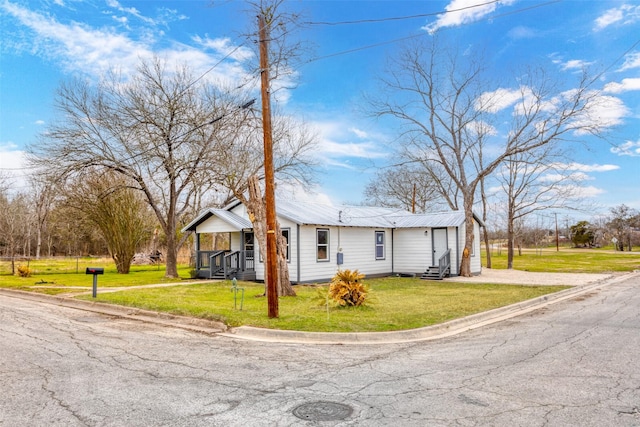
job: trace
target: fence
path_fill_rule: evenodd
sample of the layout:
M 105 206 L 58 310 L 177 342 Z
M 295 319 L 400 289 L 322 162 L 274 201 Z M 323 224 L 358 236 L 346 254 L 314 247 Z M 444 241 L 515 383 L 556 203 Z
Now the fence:
M 78 256 L 70 257 L 50 257 L 37 259 L 33 257 L 14 256 L 16 257 L 0 257 L 0 275 L 11 275 L 16 273 L 18 266 L 26 266 L 33 274 L 54 273 L 83 273 L 87 267 L 103 267 L 113 265 L 113 259 L 106 257 L 82 257 Z

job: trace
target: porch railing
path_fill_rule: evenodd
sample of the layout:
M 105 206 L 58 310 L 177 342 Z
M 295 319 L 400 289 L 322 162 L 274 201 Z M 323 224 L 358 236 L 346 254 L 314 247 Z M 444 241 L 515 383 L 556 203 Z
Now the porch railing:
M 211 258 L 220 253 L 225 251 L 216 250 L 218 251 L 196 251 L 196 268 L 200 270 L 201 269 L 209 269 L 211 264 Z
M 446 274 L 450 274 L 451 261 L 450 257 L 451 249 L 447 249 L 447 251 L 439 258 L 438 263 L 439 278 L 442 279 Z
M 237 251 L 229 253 L 224 256 L 224 261 L 223 265 L 225 278 L 230 278 L 235 272 L 242 271 L 251 271 L 255 270 L 255 262 L 254 251 Z

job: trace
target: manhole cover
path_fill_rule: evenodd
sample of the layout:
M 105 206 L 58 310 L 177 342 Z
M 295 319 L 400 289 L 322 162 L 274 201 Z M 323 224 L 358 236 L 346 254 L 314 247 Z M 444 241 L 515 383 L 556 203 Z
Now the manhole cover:
M 325 421 L 342 420 L 347 418 L 351 415 L 353 410 L 350 406 L 343 404 L 331 402 L 314 402 L 300 405 L 293 410 L 293 414 L 297 417 L 304 420 L 321 421 Z

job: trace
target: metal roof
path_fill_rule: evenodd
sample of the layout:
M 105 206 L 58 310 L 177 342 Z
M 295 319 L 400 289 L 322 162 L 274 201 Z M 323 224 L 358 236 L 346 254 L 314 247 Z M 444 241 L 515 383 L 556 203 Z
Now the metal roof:
M 402 210 L 376 207 L 352 206 L 336 206 L 302 202 L 282 201 L 278 201 L 276 206 L 277 214 L 282 217 L 301 225 L 315 225 L 338 226 L 363 227 L 377 227 L 392 228 L 393 224 L 386 218 L 391 215 L 408 214 Z
M 355 227 L 404 228 L 423 228 L 454 227 L 461 226 L 464 222 L 464 212 L 456 211 L 421 214 L 414 214 L 400 209 L 376 207 L 356 206 L 336 206 L 296 201 L 278 200 L 276 204 L 277 216 L 287 219 L 299 225 L 313 225 Z M 225 209 L 208 209 L 183 229 L 195 231 L 197 226 L 212 216 L 216 216 L 238 230 L 254 228 L 248 219 L 230 211 L 239 204 L 229 204 Z M 482 221 L 474 215 L 475 219 L 482 225 Z
M 239 231 L 253 228 L 252 224 L 248 219 L 240 217 L 234 213 L 227 210 L 210 208 L 203 212 L 195 219 L 181 230 L 184 232 L 187 231 L 195 231 L 197 226 L 212 216 L 216 216 Z
M 404 228 L 420 228 L 453 227 L 461 226 L 465 221 L 464 211 L 455 211 L 420 214 L 415 214 L 401 209 L 376 207 L 356 206 L 335 206 L 301 202 L 283 201 L 278 201 L 276 207 L 278 215 L 299 224 L 314 225 L 365 227 Z M 478 217 L 474 216 L 475 220 L 482 224 Z

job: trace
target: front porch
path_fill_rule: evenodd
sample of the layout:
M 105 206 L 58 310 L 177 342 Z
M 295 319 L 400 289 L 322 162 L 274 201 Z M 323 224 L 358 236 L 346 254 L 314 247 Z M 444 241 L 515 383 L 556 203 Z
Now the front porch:
M 196 250 L 196 277 L 208 279 L 231 279 L 235 277 L 237 280 L 256 281 L 255 262 L 255 255 L 253 250 L 234 251 L 228 250 Z

